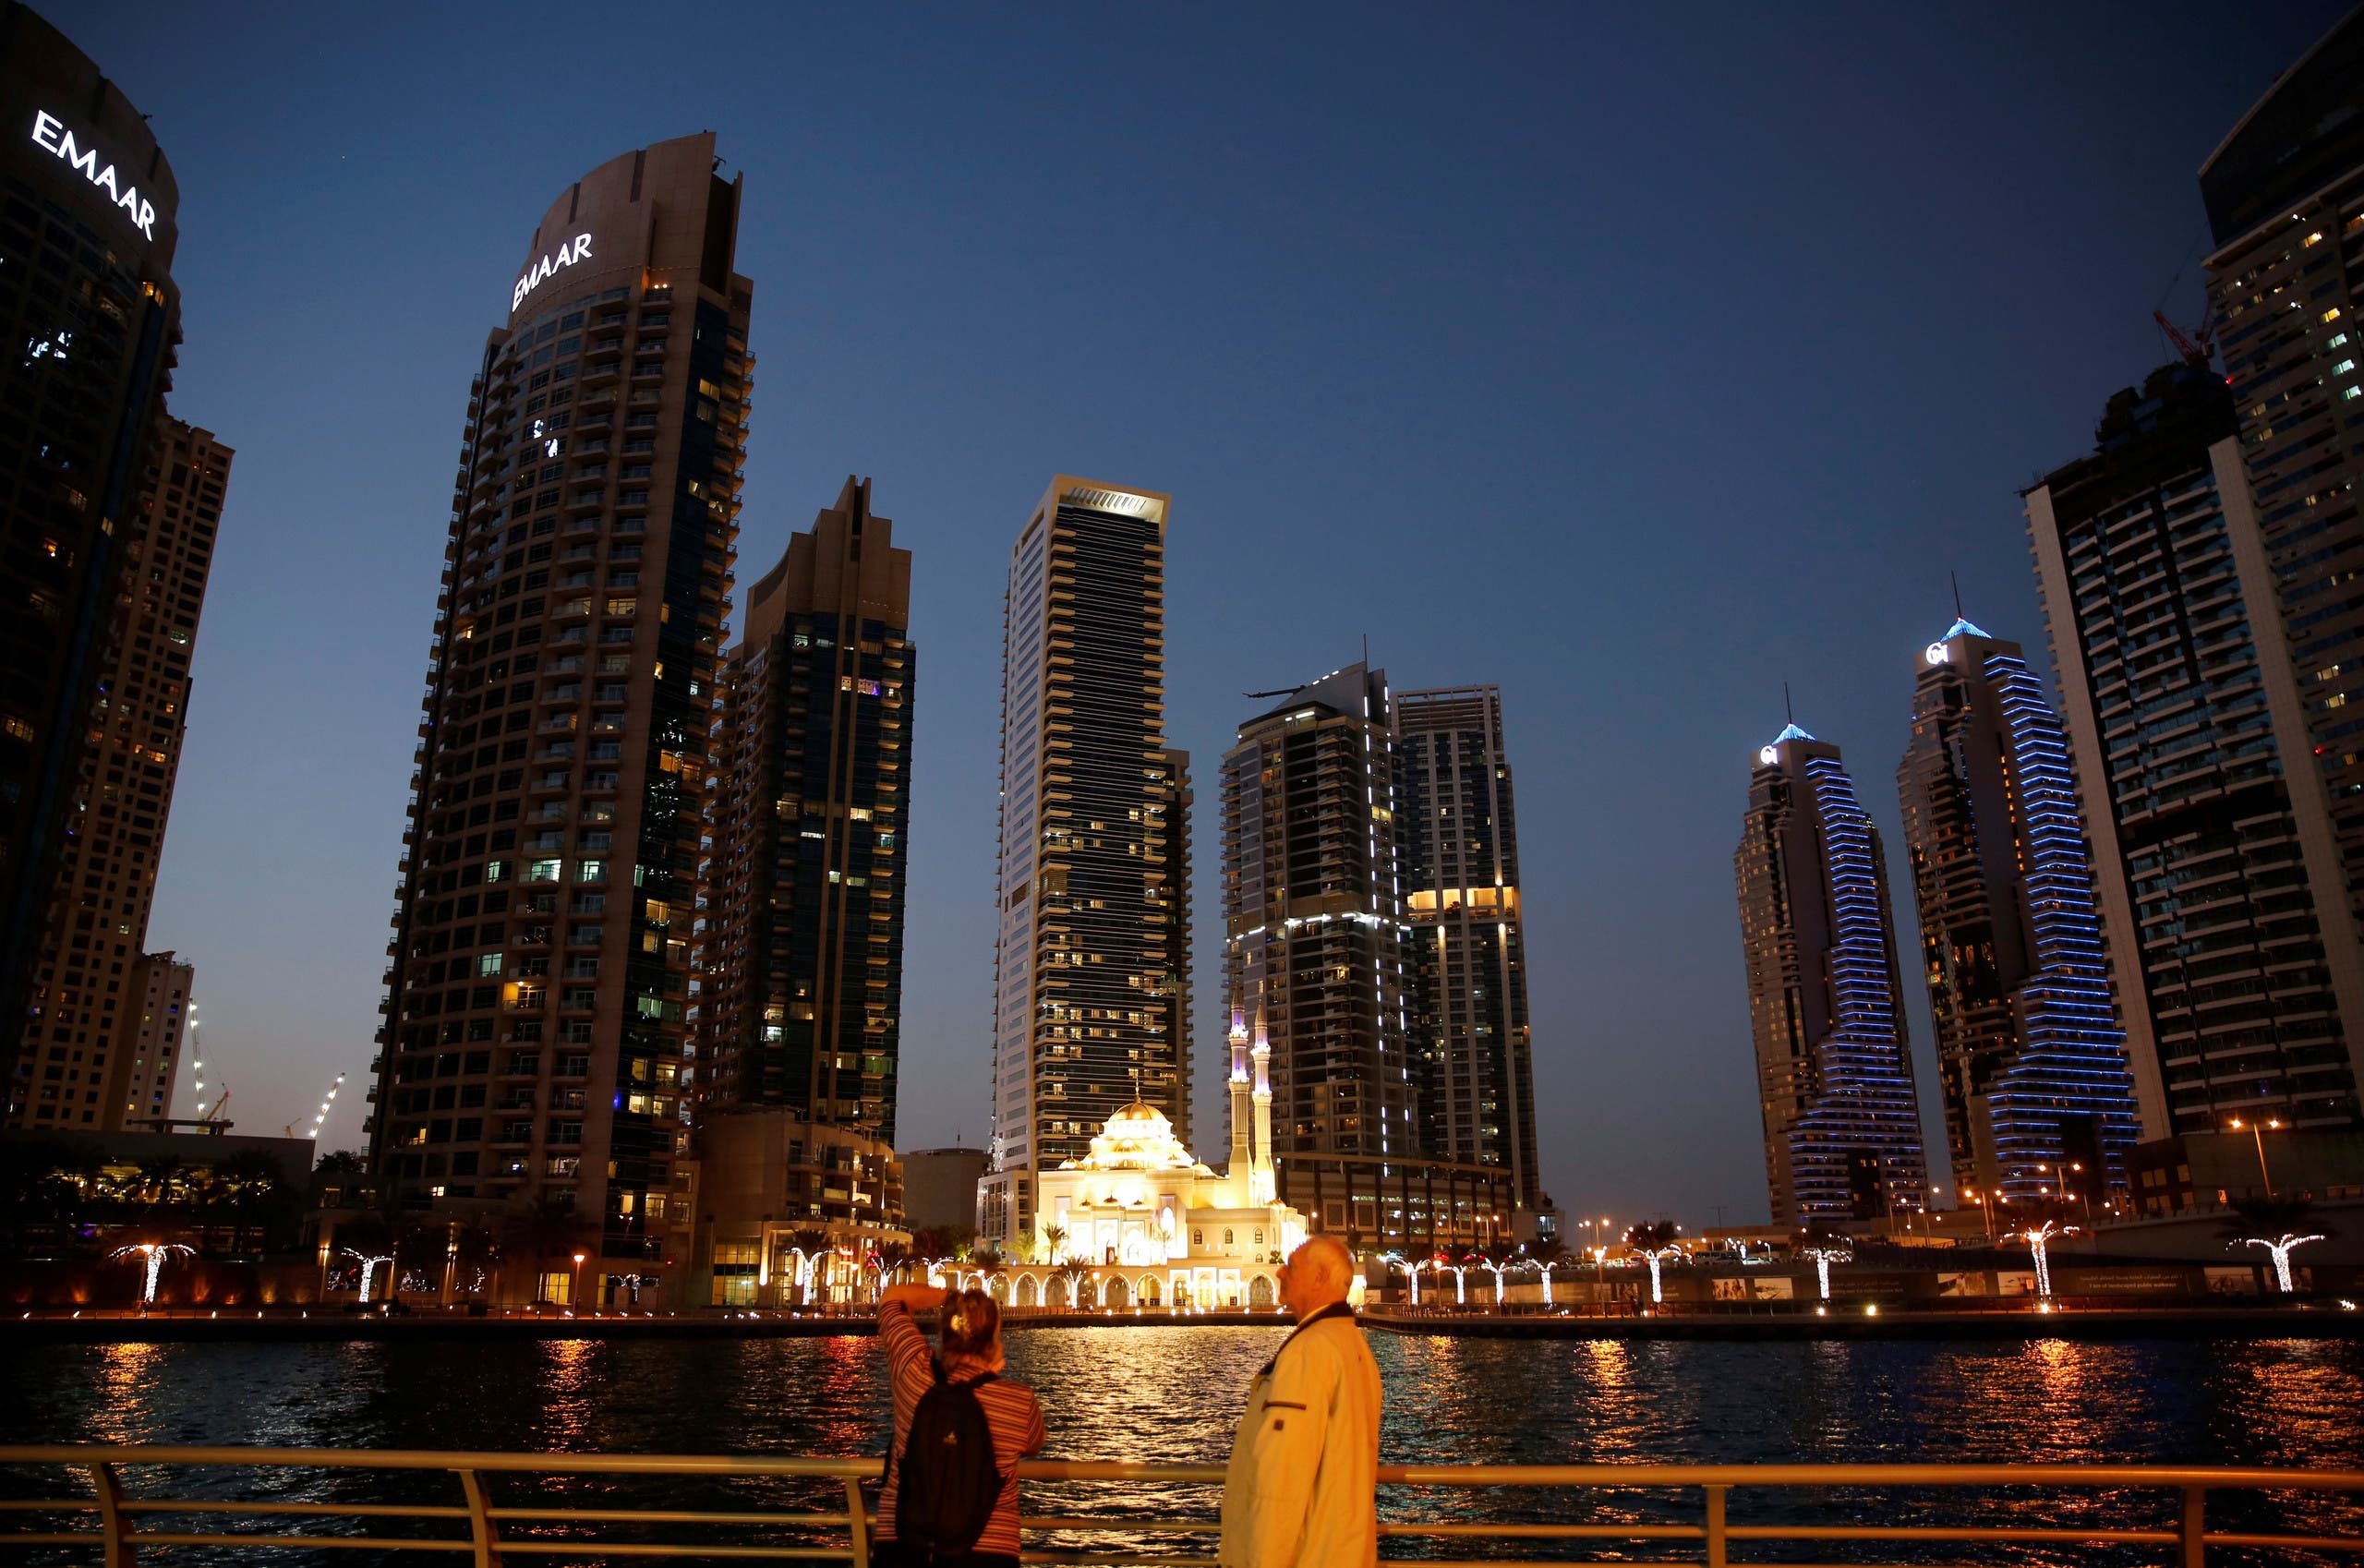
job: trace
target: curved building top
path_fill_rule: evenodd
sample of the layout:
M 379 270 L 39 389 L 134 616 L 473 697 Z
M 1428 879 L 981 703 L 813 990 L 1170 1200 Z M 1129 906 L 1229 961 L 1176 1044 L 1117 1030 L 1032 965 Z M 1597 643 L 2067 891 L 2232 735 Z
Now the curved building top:
M 2214 243 L 2222 247 L 2290 209 L 2364 162 L 2364 6 L 2353 10 L 2277 79 L 2233 128 L 2200 170 L 2200 182 Z
M 694 283 L 722 295 L 730 293 L 740 184 L 716 175 L 715 134 L 703 132 L 657 143 L 611 159 L 581 177 L 553 202 L 535 230 L 510 285 L 507 323 L 512 331 L 560 303 L 578 300 L 586 294 L 639 285 L 642 282 Z
M 0 110 L 9 126 L 10 151 L 5 163 L 67 211 L 130 270 L 151 283 L 167 278 L 176 241 L 177 188 L 168 163 L 140 114 L 113 82 L 66 37 L 26 6 L 0 2 Z

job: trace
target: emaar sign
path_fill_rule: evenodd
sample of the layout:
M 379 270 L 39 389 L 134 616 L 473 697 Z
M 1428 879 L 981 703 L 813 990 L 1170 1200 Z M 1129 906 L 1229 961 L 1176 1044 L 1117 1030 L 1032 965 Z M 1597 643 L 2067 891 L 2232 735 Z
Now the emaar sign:
M 584 233 L 541 259 L 524 272 L 516 283 L 513 295 L 513 313 L 534 288 L 561 269 L 583 261 L 590 258 L 592 235 Z
M 46 112 L 37 111 L 30 139 L 71 166 L 129 214 L 130 220 L 148 240 L 153 241 L 152 224 L 156 214 L 152 204 L 142 199 L 136 186 L 118 179 L 116 166 L 110 161 L 102 167 L 97 147 L 81 148 L 61 120 Z

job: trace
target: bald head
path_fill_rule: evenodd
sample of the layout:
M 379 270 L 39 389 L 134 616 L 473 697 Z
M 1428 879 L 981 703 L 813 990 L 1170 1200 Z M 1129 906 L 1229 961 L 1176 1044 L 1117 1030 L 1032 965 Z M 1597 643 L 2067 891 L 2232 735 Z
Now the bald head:
M 1316 1233 L 1299 1245 L 1288 1259 L 1284 1278 L 1284 1297 L 1292 1313 L 1298 1319 L 1346 1298 L 1356 1267 L 1347 1248 L 1333 1236 Z

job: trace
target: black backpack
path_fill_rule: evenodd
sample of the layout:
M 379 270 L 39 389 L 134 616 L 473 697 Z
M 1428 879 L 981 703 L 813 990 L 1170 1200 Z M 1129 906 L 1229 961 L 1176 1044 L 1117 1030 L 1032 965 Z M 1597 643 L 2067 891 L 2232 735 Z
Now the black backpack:
M 903 1453 L 895 1524 L 898 1543 L 928 1557 L 957 1555 L 971 1550 L 989 1522 L 1003 1485 L 984 1410 L 974 1390 L 994 1377 L 991 1373 L 969 1382 L 950 1382 L 938 1362 L 934 1386 L 921 1398 L 913 1413 Z

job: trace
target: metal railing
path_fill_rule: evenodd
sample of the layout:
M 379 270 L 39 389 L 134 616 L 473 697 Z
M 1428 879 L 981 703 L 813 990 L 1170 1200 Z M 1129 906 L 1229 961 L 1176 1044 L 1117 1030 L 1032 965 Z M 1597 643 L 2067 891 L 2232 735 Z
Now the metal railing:
M 83 1548 L 109 1568 L 165 1560 L 175 1548 L 236 1548 L 242 1563 L 255 1549 L 361 1549 L 385 1553 L 467 1554 L 477 1566 L 582 1558 L 843 1562 L 870 1568 L 874 1544 L 862 1488 L 876 1479 L 880 1462 L 871 1459 L 192 1447 L 0 1446 L 0 1473 L 35 1472 L 73 1491 L 0 1498 L 0 1553 L 14 1562 L 30 1547 Z M 1494 1517 L 1381 1519 L 1382 1538 L 1435 1541 L 1662 1543 L 1681 1555 L 1646 1560 L 1728 1568 L 1736 1543 L 2156 1547 L 2177 1568 L 2202 1568 L 2211 1548 L 2364 1554 L 2364 1495 L 2344 1511 L 2343 1530 L 2208 1528 L 2210 1495 L 2241 1495 L 2271 1522 L 2283 1519 L 2278 1494 L 2364 1494 L 2364 1472 L 2125 1465 L 1589 1465 L 1557 1466 L 1381 1465 L 1378 1478 L 1388 1498 L 1514 1490 L 1597 1495 L 1594 1513 L 1617 1514 L 1633 1492 L 1667 1493 L 1661 1517 L 1530 1522 Z M 1029 1562 L 1212 1568 L 1207 1544 L 1217 1529 L 1213 1494 L 1187 1517 L 1140 1514 L 1144 1490 L 1162 1507 L 1175 1488 L 1219 1489 L 1221 1466 L 1033 1461 L 1019 1465 L 1028 1483 L 1133 1483 L 1124 1513 L 1025 1515 L 1020 1525 L 1039 1544 L 1023 1554 Z M 519 1476 L 805 1479 L 833 1504 L 811 1509 L 606 1507 L 496 1502 L 492 1478 Z M 1860 1493 L 1973 1492 L 2036 1523 L 1733 1522 L 1733 1495 L 1843 1490 L 1860 1510 Z M 193 1470 L 248 1472 L 429 1472 L 450 1477 L 452 1502 L 310 1502 L 168 1494 L 160 1483 Z M 2150 1524 L 2044 1518 L 2073 1495 L 2137 1494 L 2156 1516 Z M 1464 1559 L 1414 1554 L 1427 1568 L 1484 1568 L 1527 1556 Z M 619 1538 L 656 1526 L 696 1526 L 707 1538 L 669 1541 Z M 343 1522 L 354 1534 L 269 1528 L 298 1520 Z M 766 1532 L 770 1539 L 712 1539 L 726 1529 Z M 1116 1544 L 1058 1544 L 1060 1538 L 1119 1538 Z M 196 1521 L 184 1528 L 141 1527 L 148 1521 Z M 1159 1550 L 1195 1536 L 1197 1552 Z

